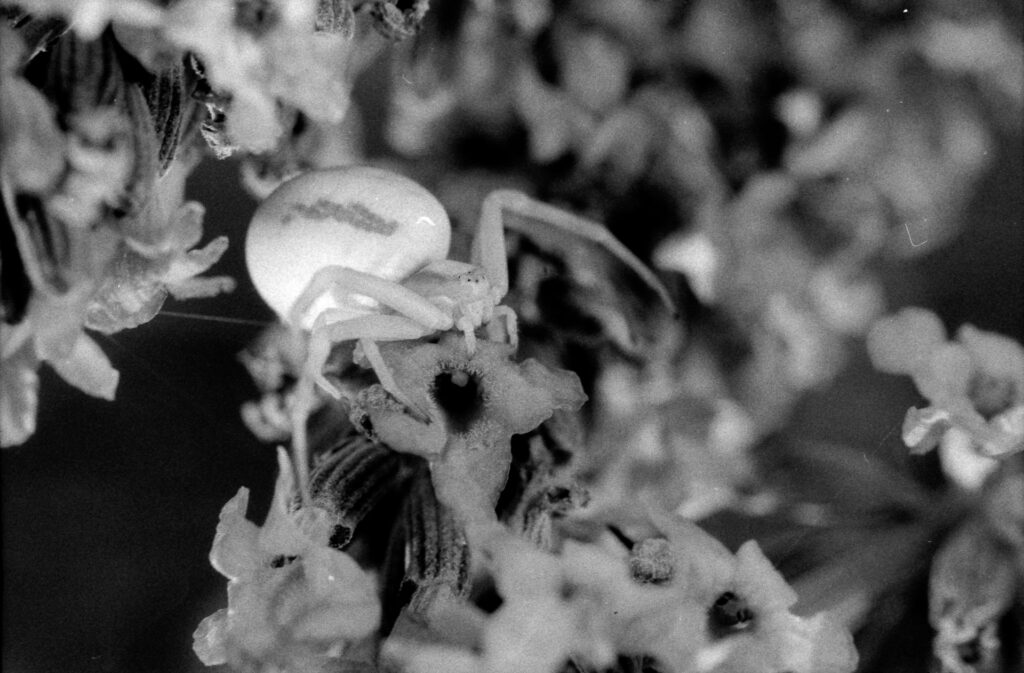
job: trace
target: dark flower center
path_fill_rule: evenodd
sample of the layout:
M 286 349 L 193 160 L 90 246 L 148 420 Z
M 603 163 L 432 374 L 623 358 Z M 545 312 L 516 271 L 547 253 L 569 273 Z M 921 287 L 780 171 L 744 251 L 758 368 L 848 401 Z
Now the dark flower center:
M 745 600 L 728 591 L 720 595 L 709 610 L 709 620 L 712 634 L 719 637 L 747 628 L 755 617 Z
M 968 395 L 978 412 L 987 420 L 1009 409 L 1014 403 L 1017 397 L 1017 391 L 1014 382 L 1008 378 L 999 378 L 979 373 L 972 378 L 968 391 Z
M 483 389 L 478 378 L 472 373 L 459 369 L 443 372 L 435 378 L 432 392 L 434 400 L 445 414 L 451 431 L 457 433 L 464 433 L 483 415 L 484 401 Z
M 977 664 L 982 661 L 982 647 L 979 638 L 975 638 L 967 642 L 956 645 L 957 654 L 962 662 L 969 665 Z
M 257 37 L 262 36 L 274 27 L 280 18 L 278 9 L 275 3 L 270 0 L 235 0 L 235 25 Z

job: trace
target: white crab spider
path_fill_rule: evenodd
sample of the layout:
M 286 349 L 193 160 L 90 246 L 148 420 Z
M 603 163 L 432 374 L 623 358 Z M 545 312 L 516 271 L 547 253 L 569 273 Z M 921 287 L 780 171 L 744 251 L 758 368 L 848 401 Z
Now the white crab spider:
M 308 453 L 305 424 L 314 403 L 315 383 L 338 398 L 340 394 L 321 372 L 334 344 L 356 340 L 385 390 L 425 420 L 428 416 L 397 386 L 375 342 L 410 340 L 453 329 L 463 332 L 469 353 L 475 351 L 477 329 L 486 325 L 491 336 L 498 332 L 492 327 L 501 318 L 510 345 L 517 344 L 516 314 L 500 303 L 508 290 L 508 272 L 504 237 L 505 213 L 517 213 L 519 222 L 540 222 L 603 246 L 629 266 L 674 310 L 669 294 L 651 271 L 601 225 L 535 200 L 517 191 L 493 191 L 485 200 L 469 263 L 448 259 L 452 229 L 442 205 L 422 186 L 397 174 L 371 167 L 349 167 L 308 172 L 280 186 L 257 208 L 246 239 L 246 264 L 256 289 L 281 318 L 294 328 L 311 331 L 306 365 L 298 383 L 292 412 L 294 457 L 303 498 L 308 497 Z

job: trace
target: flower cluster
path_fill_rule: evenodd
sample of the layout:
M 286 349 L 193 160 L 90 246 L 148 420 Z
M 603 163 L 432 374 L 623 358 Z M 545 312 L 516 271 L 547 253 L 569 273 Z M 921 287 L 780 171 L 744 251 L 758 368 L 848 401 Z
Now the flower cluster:
M 383 45 L 415 33 L 426 9 L 424 2 L 407 11 L 386 0 L 363 3 L 346 0 L 186 0 L 153 4 L 145 0 L 33 0 L 2 4 L 0 71 L 4 210 L 13 235 L 4 239 L 3 367 L 5 372 L 1 422 L 4 446 L 22 443 L 34 432 L 38 362 L 48 362 L 71 384 L 91 395 L 113 400 L 118 374 L 83 328 L 109 333 L 146 323 L 157 313 L 168 295 L 181 299 L 211 296 L 234 288 L 231 278 L 200 278 L 224 253 L 228 239 L 220 237 L 201 247 L 203 207 L 184 200 L 184 182 L 205 147 L 221 158 L 238 150 L 265 155 L 247 160 L 248 184 L 260 195 L 303 168 L 347 162 L 356 151 L 351 143 L 323 139 L 343 133 L 352 79 Z
M 262 527 L 247 519 L 249 492 L 243 488 L 222 509 L 209 559 L 227 582 L 227 604 L 198 625 L 193 647 L 202 664 L 256 673 L 598 673 L 845 673 L 877 666 L 878 635 L 903 617 L 893 606 L 917 573 L 937 672 L 1002 673 L 1018 665 L 1024 573 L 1024 346 L 966 324 L 951 339 L 938 315 L 915 307 L 884 317 L 886 264 L 931 253 L 960 233 L 964 206 L 1024 108 L 1022 41 L 997 0 L 893 2 L 877 0 L 698 0 L 694 2 L 509 0 L 448 2 L 381 0 L 0 0 L 0 169 L 1 225 L 0 437 L 4 446 L 22 443 L 34 433 L 42 363 L 89 396 L 114 399 L 119 376 L 94 338 L 148 323 L 168 300 L 208 297 L 233 290 L 234 279 L 207 275 L 228 248 L 226 235 L 204 240 L 205 207 L 186 198 L 186 181 L 204 156 L 237 160 L 243 188 L 260 200 L 305 171 L 368 163 L 414 177 L 436 194 L 452 224 L 451 247 L 407 274 L 353 268 L 367 284 L 318 318 L 315 339 L 299 325 L 273 324 L 240 357 L 261 395 L 241 408 L 245 425 L 267 444 L 293 440 L 295 464 L 278 448 L 276 492 Z M 947 480 L 923 485 L 872 450 L 804 441 L 794 419 L 821 402 L 809 395 L 834 383 L 863 342 L 877 370 L 910 377 L 928 404 L 906 411 L 901 438 L 915 455 L 935 451 Z M 378 195 L 369 183 L 353 188 L 355 203 L 309 211 L 376 234 L 364 259 L 403 259 L 397 220 L 359 215 Z M 475 246 L 488 193 L 514 189 L 537 198 L 533 209 L 500 208 L 505 246 Z M 488 296 L 472 306 L 438 291 L 429 275 L 443 267 L 479 290 L 481 277 L 457 260 L 480 260 Z M 454 304 L 453 329 L 395 332 L 407 313 Z M 343 254 L 315 271 L 322 280 L 348 262 Z M 416 291 L 412 310 L 390 292 Z
M 490 158 L 451 149 L 484 145 L 540 179 L 534 187 L 604 221 L 642 256 L 664 270 L 682 275 L 708 319 L 697 326 L 693 343 L 709 342 L 729 399 L 738 401 L 755 420 L 761 436 L 780 426 L 804 391 L 828 384 L 841 369 L 850 337 L 862 336 L 885 303 L 874 272 L 880 259 L 930 252 L 957 232 L 957 214 L 993 152 L 986 114 L 1024 107 L 1024 92 L 1009 83 L 1020 73 L 1019 41 L 1001 20 L 996 3 L 979 3 L 969 18 L 938 2 L 918 3 L 911 13 L 886 4 L 854 3 L 844 10 L 825 2 L 774 2 L 754 7 L 744 0 L 655 5 L 630 0 L 566 5 L 543 1 L 474 5 L 458 15 L 427 15 L 420 39 L 430 45 L 409 55 L 408 75 L 392 94 L 387 136 L 403 156 L 444 163 L 454 169 L 491 169 Z M 561 303 L 526 317 L 545 331 L 561 324 Z M 533 274 L 519 275 L 521 300 L 529 307 Z M 527 135 L 526 145 L 503 145 L 515 132 Z M 972 92 L 984 91 L 987 109 Z M 479 178 L 467 170 L 464 185 Z M 529 250 L 516 263 L 529 264 Z
M 919 390 L 931 403 L 923 409 L 913 408 L 908 411 L 903 428 L 903 440 L 914 452 L 927 452 L 938 446 L 946 473 L 963 487 L 976 489 L 997 466 L 999 460 L 1024 450 L 1024 347 L 1010 338 L 980 330 L 970 325 L 961 326 L 954 341 L 947 340 L 945 328 L 935 314 L 921 308 L 907 308 L 894 315 L 877 321 L 868 336 L 868 348 L 875 367 L 887 373 L 910 375 Z
M 428 423 L 419 422 L 377 386 L 364 389 L 355 406 L 356 425 L 371 429 L 372 435 L 395 450 L 428 459 L 437 497 L 468 525 L 493 519 L 493 511 L 509 473 L 512 436 L 533 430 L 557 410 L 577 410 L 586 398 L 574 373 L 563 371 L 552 371 L 533 359 L 518 363 L 512 360 L 513 349 L 505 344 L 483 341 L 471 356 L 460 334 L 445 334 L 437 344 L 420 342 L 386 344 L 380 349 L 400 388 L 428 411 Z
M 195 632 L 195 652 L 206 665 L 230 664 L 238 670 L 258 672 L 329 670 L 330 660 L 339 658 L 348 647 L 375 632 L 381 616 L 375 581 L 349 556 L 327 546 L 334 525 L 325 511 L 314 509 L 294 510 L 295 482 L 287 457 L 278 451 L 279 474 L 270 511 L 261 528 L 245 518 L 249 492 L 244 488 L 223 507 L 209 561 L 228 580 L 228 607 L 206 618 Z
M 558 553 L 546 553 L 500 533 L 483 545 L 483 554 L 503 603 L 493 614 L 441 601 L 428 615 L 428 625 L 463 623 L 459 637 L 449 644 L 425 643 L 415 630 L 393 634 L 384 647 L 384 656 L 395 660 L 403 671 L 451 670 L 456 671 L 557 673 L 570 659 L 586 669 L 611 667 L 619 656 L 648 657 L 655 668 L 673 673 L 784 670 L 802 673 L 838 673 L 855 670 L 857 659 L 849 634 L 825 613 L 806 620 L 789 612 L 797 597 L 752 541 L 744 544 L 734 556 L 720 543 L 689 522 L 662 514 L 652 517 L 667 530 L 634 545 L 631 552 L 616 543 L 566 541 Z
M 998 669 L 1012 646 L 1004 641 L 999 626 L 1018 605 L 1024 568 L 1024 422 L 1024 348 L 1012 339 L 965 325 L 948 341 L 945 328 L 935 313 L 912 306 L 877 322 L 868 334 L 868 347 L 873 363 L 880 371 L 911 376 L 920 393 L 928 399 L 930 406 L 908 410 L 903 426 L 902 439 L 915 454 L 938 449 L 942 467 L 950 481 L 979 498 L 973 509 L 950 532 L 931 562 L 929 590 L 929 620 L 934 630 L 933 654 L 943 671 L 962 673 Z

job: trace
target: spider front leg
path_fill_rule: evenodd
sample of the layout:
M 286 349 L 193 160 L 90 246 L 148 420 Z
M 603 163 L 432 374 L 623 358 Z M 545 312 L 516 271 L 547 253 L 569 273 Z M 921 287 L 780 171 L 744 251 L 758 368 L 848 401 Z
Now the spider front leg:
M 471 356 L 476 352 L 477 340 L 475 333 L 476 325 L 471 318 L 465 317 L 461 317 L 455 324 L 455 328 L 459 330 L 463 335 L 464 340 L 468 354 Z
M 517 315 L 510 307 L 503 305 L 499 305 L 494 308 L 493 318 L 489 325 L 495 324 L 498 318 L 504 318 L 505 333 L 509 344 L 515 351 L 518 347 L 518 319 Z
M 308 442 L 306 434 L 306 422 L 315 402 L 314 386 L 318 385 L 337 398 L 341 394 L 322 374 L 333 344 L 360 339 L 365 354 L 385 389 L 422 418 L 427 417 L 397 386 L 373 342 L 418 339 L 435 331 L 451 329 L 453 321 L 450 316 L 423 297 L 397 283 L 346 267 L 332 266 L 318 270 L 288 313 L 293 325 L 300 326 L 304 324 L 314 303 L 328 293 L 335 297 L 364 296 L 395 311 L 400 315 L 373 314 L 351 317 L 355 313 L 375 310 L 371 307 L 355 305 L 350 307 L 324 310 L 313 322 L 306 361 L 296 391 L 292 414 L 293 432 L 293 452 L 304 502 L 308 502 Z
M 341 393 L 321 374 L 333 344 L 348 340 L 361 339 L 394 341 L 419 338 L 432 332 L 450 329 L 454 323 L 452 317 L 417 293 L 399 284 L 367 273 L 341 266 L 329 266 L 317 271 L 288 313 L 292 325 L 302 325 L 315 302 L 327 294 L 337 297 L 363 296 L 394 310 L 399 316 L 365 315 L 352 318 L 353 311 L 357 314 L 372 311 L 372 307 L 357 304 L 347 308 L 327 309 L 319 314 L 313 324 L 303 378 L 310 384 L 315 383 L 337 399 Z M 364 349 L 376 371 L 375 360 L 384 366 L 373 346 Z M 402 395 L 390 390 L 397 398 Z M 404 317 L 405 321 L 395 320 Z
M 308 314 L 317 300 L 329 293 L 334 297 L 360 295 L 370 298 L 423 325 L 439 331 L 452 328 L 452 320 L 450 316 L 420 295 L 396 282 L 343 266 L 326 266 L 316 272 L 289 311 L 289 322 L 296 326 L 304 325 L 309 319 Z
M 656 294 L 673 315 L 677 315 L 677 309 L 667 289 L 652 271 L 601 224 L 532 198 L 521 192 L 510 190 L 498 190 L 489 194 L 483 203 L 481 216 L 472 250 L 472 262 L 484 269 L 493 287 L 500 292 L 499 299 L 508 292 L 508 267 L 504 229 L 508 227 L 540 240 L 551 239 L 552 229 L 589 241 L 602 247 L 636 273 Z
M 436 331 L 406 317 L 398 315 L 370 315 L 331 322 L 331 318 L 341 315 L 348 316 L 347 312 L 328 310 L 318 317 L 311 332 L 307 359 L 297 385 L 291 411 L 293 456 L 301 494 L 304 504 L 309 504 L 309 457 L 307 421 L 315 403 L 315 385 L 320 385 L 337 398 L 341 393 L 323 377 L 323 368 L 334 344 L 358 339 L 371 366 L 385 390 L 412 411 L 422 420 L 429 420 L 429 415 L 398 387 L 377 346 L 375 341 L 397 341 L 419 339 Z

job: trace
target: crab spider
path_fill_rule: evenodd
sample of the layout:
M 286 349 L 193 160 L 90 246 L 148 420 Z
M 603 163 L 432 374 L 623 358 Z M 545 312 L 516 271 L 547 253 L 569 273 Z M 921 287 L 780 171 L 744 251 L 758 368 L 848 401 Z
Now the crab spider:
M 601 245 L 634 270 L 674 312 L 668 293 L 652 272 L 602 226 L 511 190 L 493 191 L 485 200 L 469 263 L 448 259 L 451 229 L 446 212 L 429 191 L 411 180 L 384 170 L 367 167 L 348 167 L 308 172 L 283 184 L 261 204 L 254 216 L 246 238 L 246 262 L 255 287 L 268 304 L 293 328 L 310 331 L 308 354 L 292 405 L 293 451 L 302 497 L 308 500 L 308 451 L 305 425 L 314 403 L 316 384 L 337 398 L 341 394 L 322 374 L 333 344 L 356 340 L 384 389 L 423 421 L 430 418 L 396 384 L 377 347 L 377 342 L 419 339 L 437 332 L 458 329 L 464 336 L 469 353 L 475 351 L 478 328 L 487 327 L 489 336 L 501 335 L 494 327 L 501 320 L 505 337 L 515 348 L 518 334 L 515 312 L 500 303 L 509 287 L 504 231 L 506 226 L 529 230 L 538 222 Z

